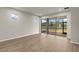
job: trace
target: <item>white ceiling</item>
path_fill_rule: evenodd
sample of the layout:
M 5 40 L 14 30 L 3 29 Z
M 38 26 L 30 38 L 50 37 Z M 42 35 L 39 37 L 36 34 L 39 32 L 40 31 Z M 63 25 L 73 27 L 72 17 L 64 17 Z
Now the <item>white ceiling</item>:
M 33 14 L 33 15 L 42 16 L 50 14 L 56 13 L 64 11 L 64 7 L 13 7 L 16 9 L 26 12 Z

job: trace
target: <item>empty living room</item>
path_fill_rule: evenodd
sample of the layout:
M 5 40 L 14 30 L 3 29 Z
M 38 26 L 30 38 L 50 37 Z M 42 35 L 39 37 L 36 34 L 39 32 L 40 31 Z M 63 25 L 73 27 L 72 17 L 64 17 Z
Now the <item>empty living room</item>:
M 79 27 L 79 0 L 0 0 L 0 59 L 79 59 Z
M 79 21 L 78 18 L 79 18 L 78 16 L 79 8 L 77 7 L 0 7 L 0 52 L 78 52 L 79 50 L 79 42 L 78 37 L 79 39 L 78 32 L 79 29 L 78 24 L 79 24 L 78 21 Z

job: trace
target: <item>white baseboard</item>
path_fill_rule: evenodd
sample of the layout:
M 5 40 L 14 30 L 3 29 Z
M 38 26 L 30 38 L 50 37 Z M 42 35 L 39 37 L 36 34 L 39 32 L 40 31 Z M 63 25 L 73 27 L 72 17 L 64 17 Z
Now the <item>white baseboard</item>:
M 20 36 L 12 38 L 0 40 L 0 42 L 2 42 L 15 39 L 25 37 L 33 35 L 39 34 L 41 33 L 34 33 L 36 34 L 32 34 Z
M 79 43 L 78 42 L 74 42 L 70 39 L 72 38 L 67 38 L 70 42 L 70 43 L 74 44 L 79 45 Z
M 79 45 L 79 43 L 77 42 L 70 41 L 70 43 L 74 44 Z

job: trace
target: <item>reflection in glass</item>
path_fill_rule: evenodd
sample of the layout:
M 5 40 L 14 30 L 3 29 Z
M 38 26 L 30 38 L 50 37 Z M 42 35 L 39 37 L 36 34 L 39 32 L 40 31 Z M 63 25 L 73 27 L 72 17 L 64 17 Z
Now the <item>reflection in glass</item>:
M 47 33 L 47 20 L 46 19 L 42 19 L 41 22 L 41 32 L 43 33 Z

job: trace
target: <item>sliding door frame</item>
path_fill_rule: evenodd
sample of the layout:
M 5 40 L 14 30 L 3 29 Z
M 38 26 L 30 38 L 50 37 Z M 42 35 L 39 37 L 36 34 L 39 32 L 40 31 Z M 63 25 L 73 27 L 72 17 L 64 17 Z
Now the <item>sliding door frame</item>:
M 49 31 L 49 22 L 50 18 L 46 18 L 46 33 L 49 34 L 50 34 Z M 57 23 L 55 19 L 56 26 L 55 29 L 55 34 L 53 35 L 57 35 Z M 64 22 L 62 22 L 62 26 L 63 26 L 62 30 L 62 34 L 64 34 Z M 42 20 L 44 19 L 41 19 L 41 34 L 42 32 Z

